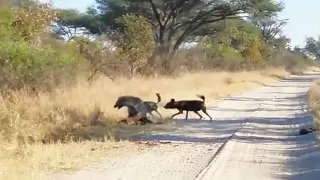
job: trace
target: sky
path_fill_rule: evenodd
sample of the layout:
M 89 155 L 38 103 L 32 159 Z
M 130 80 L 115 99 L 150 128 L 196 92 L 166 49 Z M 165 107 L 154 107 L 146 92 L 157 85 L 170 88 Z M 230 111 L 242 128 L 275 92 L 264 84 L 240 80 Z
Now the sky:
M 309 36 L 317 38 L 320 34 L 320 21 L 316 20 L 320 15 L 320 0 L 282 0 L 283 3 L 285 3 L 285 9 L 279 14 L 280 18 L 285 19 L 289 19 L 287 24 L 283 30 L 283 34 L 291 39 L 291 44 L 293 47 L 297 45 L 301 47 L 305 46 L 305 40 L 306 36 Z M 88 6 L 92 5 L 96 0 L 51 0 L 56 7 L 61 8 L 70 8 L 77 9 L 80 11 L 84 12 Z M 47 2 L 50 0 L 39 0 L 43 2 Z

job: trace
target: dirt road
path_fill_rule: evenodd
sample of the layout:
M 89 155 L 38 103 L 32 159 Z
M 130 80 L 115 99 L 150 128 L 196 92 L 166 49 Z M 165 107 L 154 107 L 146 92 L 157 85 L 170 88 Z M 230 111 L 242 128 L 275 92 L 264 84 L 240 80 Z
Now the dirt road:
M 146 151 L 142 151 L 138 154 L 122 157 L 86 168 L 71 175 L 55 174 L 51 179 L 104 180 L 191 180 L 195 179 L 208 180 L 219 180 L 226 179 L 230 180 L 283 179 L 320 179 L 320 149 L 316 143 L 314 135 L 297 136 L 299 127 L 312 123 L 312 117 L 307 108 L 305 100 L 306 93 L 315 78 L 320 78 L 320 75 L 305 75 L 303 76 L 294 76 L 273 84 L 234 97 L 226 98 L 217 104 L 207 104 L 210 114 L 214 119 L 212 123 L 207 120 L 200 121 L 191 119 L 187 121 L 182 120 L 176 121 L 179 128 L 175 131 L 148 135 L 140 138 L 146 140 L 153 140 L 170 141 L 170 144 L 162 144 Z M 183 115 L 177 118 L 183 118 Z

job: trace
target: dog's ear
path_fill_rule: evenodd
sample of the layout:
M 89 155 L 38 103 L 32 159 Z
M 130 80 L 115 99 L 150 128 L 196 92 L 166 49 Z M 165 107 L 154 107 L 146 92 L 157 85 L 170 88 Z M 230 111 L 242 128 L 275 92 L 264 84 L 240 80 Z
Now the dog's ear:
M 175 102 L 175 99 L 172 98 L 170 101 L 171 102 Z

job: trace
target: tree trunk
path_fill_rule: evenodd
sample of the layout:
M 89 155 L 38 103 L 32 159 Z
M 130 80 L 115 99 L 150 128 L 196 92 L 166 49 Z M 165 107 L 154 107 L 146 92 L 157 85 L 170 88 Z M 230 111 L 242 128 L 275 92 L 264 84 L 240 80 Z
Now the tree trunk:
M 134 81 L 136 74 L 136 70 L 137 70 L 135 66 L 133 65 L 135 64 L 131 64 L 130 67 L 129 71 L 131 79 L 132 80 Z
M 165 54 L 161 54 L 161 63 L 162 61 L 161 65 L 164 72 L 164 74 L 171 74 L 173 70 L 172 66 L 172 62 L 174 55 L 174 54 L 170 52 L 166 52 Z
M 155 49 L 151 57 L 148 61 L 148 63 L 150 66 L 154 66 L 159 67 L 161 68 L 163 72 L 167 73 L 172 71 L 172 66 L 171 68 L 173 58 L 177 50 L 178 49 L 173 49 L 172 47 L 165 45 L 159 45 L 158 48 Z

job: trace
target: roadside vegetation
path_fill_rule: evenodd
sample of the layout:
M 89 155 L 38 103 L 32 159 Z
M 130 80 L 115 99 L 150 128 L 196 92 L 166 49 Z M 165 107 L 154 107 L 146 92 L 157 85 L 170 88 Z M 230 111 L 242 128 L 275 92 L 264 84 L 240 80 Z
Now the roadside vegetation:
M 136 95 L 145 100 L 156 100 L 155 93 L 160 93 L 162 97 L 161 105 L 172 98 L 181 99 L 194 99 L 196 94 L 204 94 L 208 102 L 269 83 L 291 74 L 302 74 L 306 67 L 319 65 L 311 57 L 319 58 L 313 48 L 318 42 L 311 38 L 307 38 L 307 47 L 289 47 L 290 39 L 282 34 L 282 28 L 288 20 L 278 18 L 278 13 L 283 10 L 284 5 L 270 0 L 257 1 L 251 0 L 232 1 L 232 3 L 217 3 L 217 1 L 170 1 L 96 0 L 96 6 L 88 7 L 87 13 L 71 9 L 56 9 L 50 4 L 25 0 L 23 1 L 1 1 L 0 6 L 0 111 L 0 179 L 38 179 L 41 173 L 62 170 L 73 170 L 84 166 L 93 161 L 109 156 L 116 156 L 150 147 L 125 141 L 140 133 L 159 130 L 172 130 L 170 123 L 143 127 L 121 126 L 114 123 L 126 116 L 126 109 L 117 110 L 112 107 L 117 97 L 126 94 Z M 158 111 L 166 117 L 173 113 L 160 107 Z M 244 11 L 248 17 L 245 21 L 242 17 Z
M 320 123 L 320 82 L 318 79 L 312 86 L 308 93 L 308 102 L 312 112 L 313 116 L 313 118 L 315 129 L 317 129 L 316 133 L 319 135 Z

